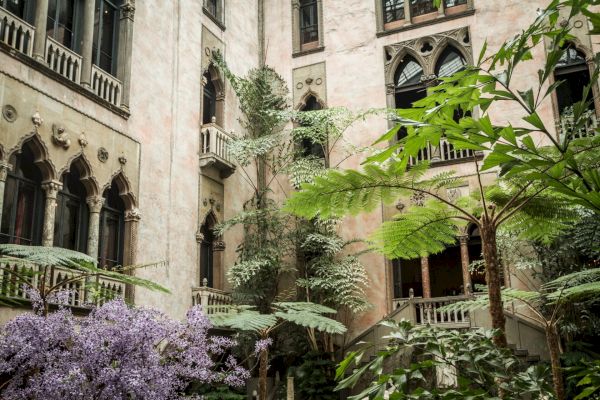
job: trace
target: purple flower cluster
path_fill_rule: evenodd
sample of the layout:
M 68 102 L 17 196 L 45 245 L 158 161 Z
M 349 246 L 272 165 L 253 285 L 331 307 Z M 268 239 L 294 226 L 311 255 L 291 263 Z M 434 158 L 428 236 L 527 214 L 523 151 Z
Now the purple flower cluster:
M 0 397 L 7 400 L 26 399 L 40 400 L 127 399 L 167 400 L 181 398 L 184 390 L 191 382 L 208 383 L 222 383 L 232 386 L 243 386 L 250 375 L 228 352 L 236 343 L 228 338 L 209 336 L 210 322 L 197 306 L 191 309 L 185 322 L 174 321 L 155 310 L 128 307 L 122 300 L 114 300 L 96 309 L 84 318 L 75 318 L 68 309 L 63 308 L 46 316 L 27 314 L 19 316 L 7 324 L 0 332 L 0 376 L 4 384 L 0 390 Z
M 272 345 L 274 343 L 273 342 L 272 338 L 265 338 L 267 339 L 262 339 L 255 342 L 255 355 L 259 355 L 262 351 L 268 349 L 268 347 Z

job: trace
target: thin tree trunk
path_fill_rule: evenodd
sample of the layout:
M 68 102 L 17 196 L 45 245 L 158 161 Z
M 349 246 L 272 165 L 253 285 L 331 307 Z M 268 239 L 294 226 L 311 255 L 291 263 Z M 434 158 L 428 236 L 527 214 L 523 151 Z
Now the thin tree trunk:
M 494 338 L 495 344 L 501 347 L 507 347 L 507 341 L 505 331 L 505 319 L 502 301 L 501 290 L 500 265 L 498 257 L 496 238 L 496 230 L 494 226 L 490 226 L 486 221 L 483 221 L 480 228 L 483 248 L 483 255 L 485 263 L 486 280 L 488 289 L 490 315 L 492 320 L 492 327 L 499 330 L 501 334 Z
M 560 361 L 560 353 L 559 336 L 555 327 L 550 325 L 546 327 L 546 338 L 550 356 L 551 367 L 553 380 L 553 384 L 557 400 L 565 400 L 565 391 Z
M 263 349 L 260 353 L 259 377 L 259 400 L 267 400 L 267 382 L 268 360 L 268 349 Z

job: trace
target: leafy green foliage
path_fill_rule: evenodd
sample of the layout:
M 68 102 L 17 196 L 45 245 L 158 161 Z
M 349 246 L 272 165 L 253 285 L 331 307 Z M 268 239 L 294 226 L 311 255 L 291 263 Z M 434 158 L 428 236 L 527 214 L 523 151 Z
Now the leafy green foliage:
M 575 382 L 580 391 L 578 395 L 574 397 L 574 400 L 593 398 L 597 398 L 598 393 L 600 393 L 600 360 L 597 360 L 589 362 L 585 362 L 582 366 L 570 369 L 570 374 L 568 379 Z
M 368 387 L 358 394 L 348 398 L 352 400 L 361 400 L 366 397 L 376 400 L 383 400 L 387 394 L 390 399 L 484 399 L 498 398 L 501 390 L 503 399 L 519 399 L 529 396 L 540 398 L 551 395 L 547 369 L 541 366 L 525 368 L 508 349 L 496 347 L 492 339 L 498 332 L 484 329 L 464 331 L 442 329 L 427 326 L 413 327 L 407 320 L 397 323 L 389 321 L 384 324 L 394 330 L 387 338 L 390 342 L 386 349 L 379 352 L 374 360 L 363 361 L 364 350 L 352 352 L 340 364 L 336 374 L 338 381 L 338 390 L 354 387 L 360 378 L 369 374 L 375 378 Z M 400 366 L 396 365 L 388 371 L 386 361 L 403 354 L 412 354 L 410 365 Z M 435 370 L 441 367 L 445 368 L 447 377 L 455 383 L 447 387 L 449 382 L 439 381 Z M 357 366 L 348 377 L 347 373 L 353 365 Z
M 334 376 L 335 374 L 335 363 L 325 354 L 317 352 L 309 352 L 304 358 L 304 362 L 294 370 L 295 383 L 296 393 L 304 399 L 311 400 L 336 400 L 340 397 L 334 392 L 335 386 Z

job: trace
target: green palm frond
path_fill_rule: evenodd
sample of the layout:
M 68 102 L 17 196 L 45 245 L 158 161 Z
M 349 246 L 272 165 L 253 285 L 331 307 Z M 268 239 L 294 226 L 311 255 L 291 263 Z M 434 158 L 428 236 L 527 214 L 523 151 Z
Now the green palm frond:
M 272 314 L 261 314 L 257 311 L 247 309 L 241 310 L 238 308 L 232 307 L 229 312 L 225 312 L 210 314 L 208 316 L 211 321 L 215 326 L 232 328 L 232 329 L 244 331 L 253 331 L 257 332 L 269 329 L 277 324 L 277 317 Z
M 571 287 L 589 283 L 596 282 L 600 281 L 600 268 L 594 268 L 576 272 L 562 276 L 544 284 L 542 288 L 546 291 L 553 291 L 560 290 L 566 287 Z
M 59 266 L 67 268 L 83 269 L 96 267 L 97 263 L 96 259 L 86 254 L 71 250 L 56 247 L 30 246 L 11 244 L 0 244 L 0 260 L 5 261 L 9 261 L 35 264 L 41 266 Z
M 322 305 L 310 302 L 281 302 L 277 303 L 274 303 L 274 306 L 284 311 L 306 312 L 322 314 L 335 314 L 336 310 Z
M 313 312 L 289 310 L 286 312 L 276 312 L 275 316 L 284 320 L 306 328 L 311 328 L 323 332 L 334 334 L 343 334 L 347 329 L 343 324 L 335 320 Z

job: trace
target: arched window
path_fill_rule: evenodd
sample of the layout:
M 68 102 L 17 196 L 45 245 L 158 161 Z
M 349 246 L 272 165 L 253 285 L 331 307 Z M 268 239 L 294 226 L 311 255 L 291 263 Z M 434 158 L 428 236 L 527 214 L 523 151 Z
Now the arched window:
M 424 73 L 422 66 L 411 56 L 406 55 L 396 70 L 394 79 L 395 85 L 395 108 L 411 108 L 414 102 L 426 97 L 426 88 L 422 81 Z M 398 140 L 406 136 L 406 131 L 403 127 L 398 133 Z
M 435 69 L 435 72 L 438 78 L 451 76 L 456 73 L 464 69 L 467 64 L 466 60 L 460 52 L 454 48 L 449 45 L 442 53 L 438 59 Z
M 204 81 L 203 96 L 203 108 L 202 123 L 207 124 L 211 123 L 213 117 L 217 117 L 216 113 L 217 97 L 217 91 L 211 75 L 210 71 L 207 71 L 203 77 Z
M 200 265 L 201 285 L 210 287 L 214 287 L 214 245 L 215 239 L 213 230 L 215 223 L 215 218 L 210 214 L 206 219 L 205 223 L 202 225 L 200 231 L 202 235 L 202 239 L 200 249 Z
M 61 190 L 58 194 L 54 230 L 54 246 L 79 251 L 85 253 L 87 249 L 87 241 L 89 212 L 86 200 L 86 192 L 85 188 L 81 182 L 80 172 L 74 167 L 69 171 L 64 173 L 61 180 L 63 185 Z
M 35 157 L 28 144 L 24 144 L 21 154 L 12 155 L 10 162 L 12 169 L 6 178 L 0 233 L 0 243 L 9 243 L 29 245 L 40 245 L 43 219 L 44 197 L 41 188 L 42 176 L 41 172 L 35 165 Z
M 575 103 L 583 100 L 583 95 L 584 87 L 590 84 L 590 75 L 586 59 L 584 54 L 576 49 L 573 44 L 568 44 L 564 53 L 557 64 L 555 69 L 554 76 L 556 81 L 563 81 L 556 90 L 557 99 L 559 111 L 562 114 L 565 109 L 571 106 Z M 591 89 L 590 91 L 587 100 L 591 100 L 593 95 Z M 593 102 L 590 102 L 590 109 L 594 109 Z
M 303 156 L 307 157 L 312 156 L 323 159 L 325 158 L 325 154 L 323 144 L 314 142 L 308 138 L 303 138 L 300 144 L 302 151 Z M 301 111 L 317 111 L 322 109 L 322 106 L 314 96 L 310 95 L 307 99 L 305 105 Z
M 98 259 L 100 267 L 110 269 L 123 265 L 124 243 L 124 214 L 125 208 L 123 200 L 121 199 L 117 185 L 113 182 L 110 188 L 103 193 L 104 203 L 101 211 L 100 220 L 99 253 Z

